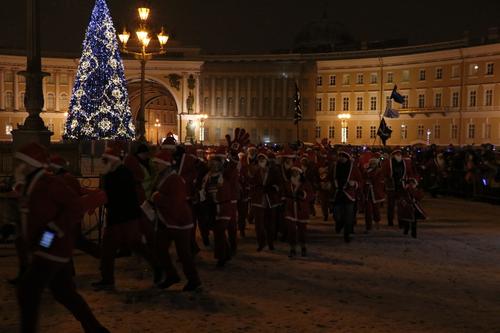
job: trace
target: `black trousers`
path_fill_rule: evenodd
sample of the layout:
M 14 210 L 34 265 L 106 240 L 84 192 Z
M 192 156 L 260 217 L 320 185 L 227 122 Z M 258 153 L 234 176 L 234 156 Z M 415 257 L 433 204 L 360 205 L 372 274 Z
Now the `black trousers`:
M 41 296 L 45 288 L 49 288 L 57 301 L 67 308 L 80 323 L 86 333 L 91 333 L 96 332 L 102 326 L 95 317 L 84 299 L 78 293 L 75 286 L 72 275 L 72 267 L 70 263 L 59 263 L 51 261 L 35 256 L 32 262 L 18 284 L 17 295 L 21 313 L 20 320 L 22 333 L 32 333 L 37 331 L 38 316 Z

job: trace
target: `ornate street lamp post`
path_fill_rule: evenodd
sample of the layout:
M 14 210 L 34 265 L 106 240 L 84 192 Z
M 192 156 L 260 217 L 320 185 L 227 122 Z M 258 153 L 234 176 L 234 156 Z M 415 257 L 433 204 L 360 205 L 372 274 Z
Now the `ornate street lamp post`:
M 138 141 L 144 142 L 146 141 L 145 134 L 145 76 L 146 62 L 155 56 L 162 55 L 166 53 L 165 45 L 167 44 L 169 37 L 165 32 L 162 26 L 160 33 L 157 34 L 158 41 L 160 46 L 160 50 L 155 52 L 147 52 L 147 49 L 151 41 L 151 37 L 149 35 L 146 24 L 150 13 L 150 8 L 143 6 L 137 9 L 140 21 L 140 25 L 136 33 L 137 38 L 141 46 L 141 52 L 135 52 L 127 49 L 127 44 L 130 38 L 130 33 L 124 28 L 123 32 L 118 36 L 121 43 L 122 43 L 122 47 L 121 51 L 124 53 L 133 55 L 135 59 L 139 60 L 141 64 L 140 108 L 137 116 L 136 125 L 136 137 Z

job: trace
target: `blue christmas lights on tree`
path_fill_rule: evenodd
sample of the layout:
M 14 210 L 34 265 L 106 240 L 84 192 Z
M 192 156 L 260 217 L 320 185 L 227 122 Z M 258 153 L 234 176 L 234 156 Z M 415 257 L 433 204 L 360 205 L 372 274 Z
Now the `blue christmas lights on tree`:
M 133 125 L 123 65 L 120 55 L 115 29 L 105 0 L 96 0 L 83 45 L 83 50 L 77 72 L 72 94 L 68 115 L 65 126 L 65 139 L 95 140 L 114 139 L 133 139 L 135 130 Z

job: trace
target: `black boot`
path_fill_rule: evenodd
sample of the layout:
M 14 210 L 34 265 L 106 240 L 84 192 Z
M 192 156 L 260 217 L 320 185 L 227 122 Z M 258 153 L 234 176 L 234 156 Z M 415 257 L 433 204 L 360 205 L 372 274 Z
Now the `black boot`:
M 183 291 L 185 292 L 194 291 L 201 287 L 201 282 L 199 281 L 188 281 L 186 285 L 183 287 Z
M 113 290 L 115 286 L 114 282 L 112 281 L 100 280 L 102 281 L 95 282 L 91 284 L 93 288 L 97 291 L 104 290 Z
M 158 288 L 162 289 L 166 289 L 175 284 L 180 282 L 180 278 L 176 275 L 175 276 L 169 277 L 159 284 L 158 283 Z
M 411 223 L 411 235 L 413 238 L 417 238 L 417 222 L 415 221 Z
M 162 280 L 164 277 L 164 269 L 160 267 L 156 267 L 158 268 L 155 268 L 153 274 L 154 280 L 154 284 L 159 284 Z

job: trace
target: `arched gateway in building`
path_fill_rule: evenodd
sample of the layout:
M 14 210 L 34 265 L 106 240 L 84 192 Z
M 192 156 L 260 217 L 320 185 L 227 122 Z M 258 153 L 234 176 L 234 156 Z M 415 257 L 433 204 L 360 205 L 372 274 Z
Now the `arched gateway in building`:
M 166 137 L 167 133 L 171 132 L 176 134 L 178 130 L 178 117 L 179 109 L 176 100 L 170 91 L 163 85 L 151 79 L 146 79 L 145 86 L 145 121 L 146 137 L 147 141 L 154 144 L 161 143 L 162 139 Z M 140 108 L 140 103 L 141 85 L 140 80 L 132 79 L 128 83 L 130 105 L 134 119 L 137 119 L 138 112 Z

